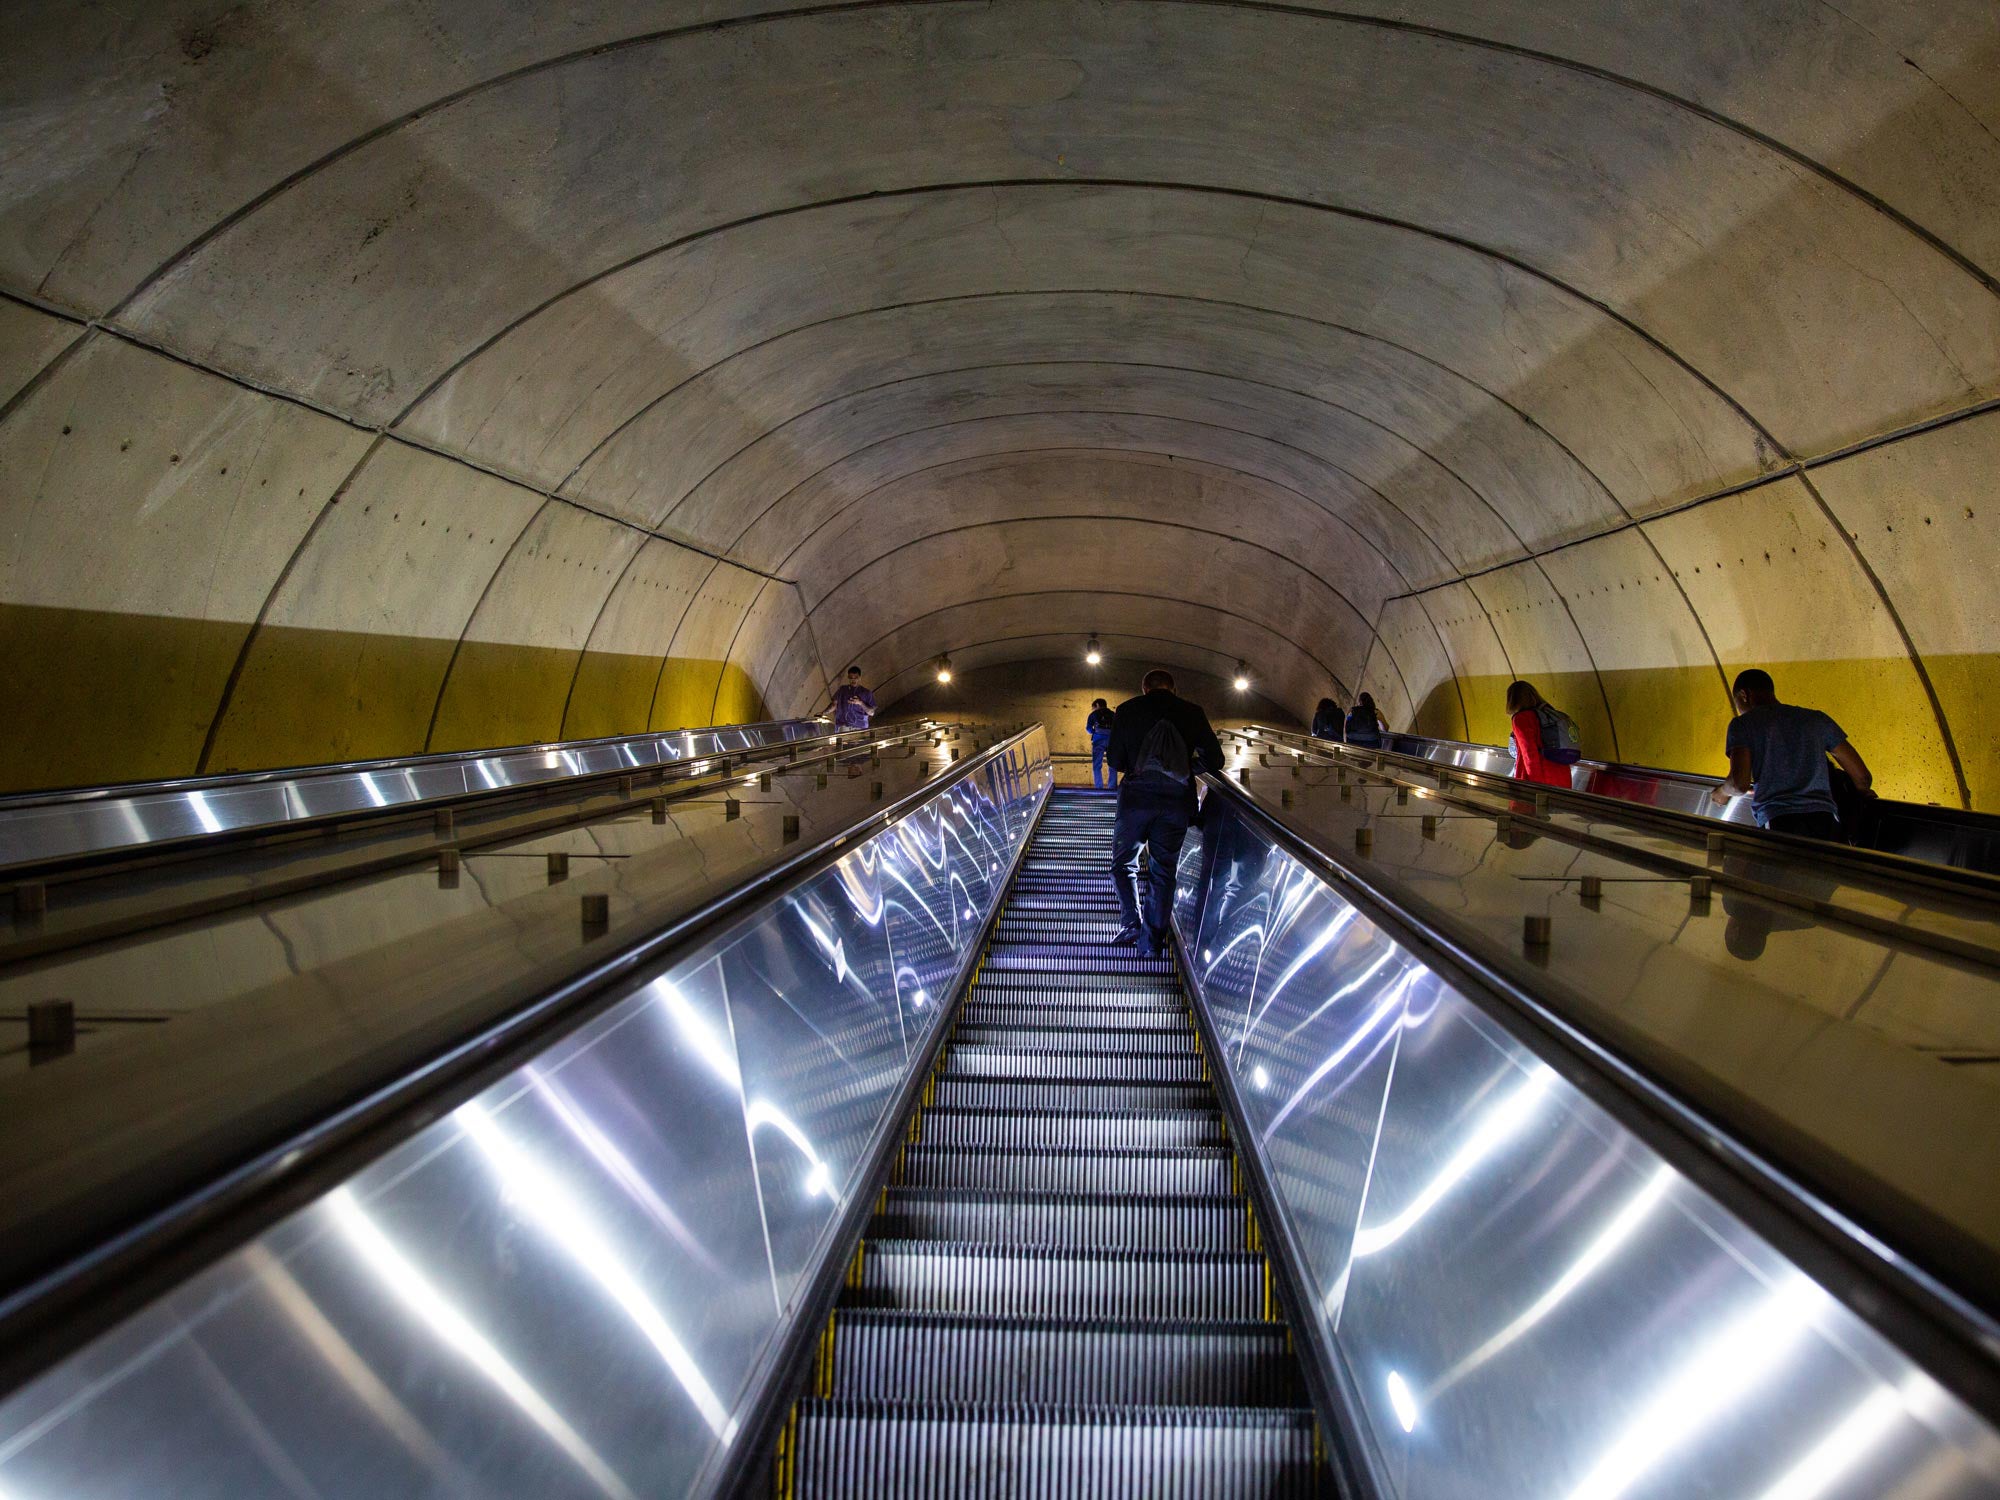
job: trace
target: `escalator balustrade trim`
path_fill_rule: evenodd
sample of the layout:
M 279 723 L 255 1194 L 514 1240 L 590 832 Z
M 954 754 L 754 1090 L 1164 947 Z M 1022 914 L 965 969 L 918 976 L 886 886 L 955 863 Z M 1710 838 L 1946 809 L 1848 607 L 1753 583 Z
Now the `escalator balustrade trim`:
M 921 1096 L 816 1349 L 809 1385 L 780 1430 L 774 1478 L 780 1500 L 876 1497 L 1017 1496 L 1302 1497 L 1332 1494 L 1324 1452 L 1258 1225 L 1175 963 L 1109 945 L 1119 919 L 1107 876 L 1112 800 L 1057 791 L 1036 831 Z

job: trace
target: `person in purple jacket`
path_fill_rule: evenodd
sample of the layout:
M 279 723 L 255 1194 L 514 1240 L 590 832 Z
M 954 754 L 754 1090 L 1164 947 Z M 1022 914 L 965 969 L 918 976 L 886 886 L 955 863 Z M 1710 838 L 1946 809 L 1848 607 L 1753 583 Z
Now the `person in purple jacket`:
M 862 685 L 862 670 L 856 664 L 847 670 L 845 682 L 835 688 L 830 701 L 836 731 L 866 730 L 877 708 L 876 700 L 872 692 Z M 848 775 L 852 778 L 861 775 L 861 761 L 858 757 L 849 763 Z

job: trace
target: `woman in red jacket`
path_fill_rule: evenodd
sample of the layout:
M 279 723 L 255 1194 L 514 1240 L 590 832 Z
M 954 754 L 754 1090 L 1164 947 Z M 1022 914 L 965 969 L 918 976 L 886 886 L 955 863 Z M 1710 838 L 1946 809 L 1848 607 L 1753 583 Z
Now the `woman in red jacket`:
M 1551 758 L 1545 747 L 1543 727 L 1543 709 L 1556 713 L 1530 683 L 1516 680 L 1507 689 L 1506 705 L 1511 725 L 1510 737 L 1515 760 L 1514 779 L 1567 789 L 1573 785 L 1569 765 Z

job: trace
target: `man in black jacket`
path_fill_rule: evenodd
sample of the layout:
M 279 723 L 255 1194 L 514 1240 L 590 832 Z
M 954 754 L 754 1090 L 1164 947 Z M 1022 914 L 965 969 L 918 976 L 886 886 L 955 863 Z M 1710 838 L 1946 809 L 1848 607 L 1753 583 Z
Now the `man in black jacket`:
M 1141 695 L 1123 702 L 1115 712 L 1108 753 L 1110 764 L 1120 775 L 1111 868 L 1123 922 L 1114 942 L 1150 955 L 1162 951 L 1180 851 L 1197 804 L 1192 773 L 1201 767 L 1218 773 L 1224 766 L 1222 749 L 1202 708 L 1175 695 L 1173 677 L 1166 670 L 1154 669 L 1143 678 Z M 1139 884 L 1140 849 L 1147 849 L 1149 866 L 1142 908 Z

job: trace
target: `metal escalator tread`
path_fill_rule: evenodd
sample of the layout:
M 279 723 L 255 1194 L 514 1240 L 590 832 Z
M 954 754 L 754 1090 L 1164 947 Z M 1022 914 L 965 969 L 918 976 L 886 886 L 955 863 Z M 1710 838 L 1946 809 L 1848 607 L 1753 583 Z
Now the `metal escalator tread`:
M 1200 1147 L 1224 1144 L 1224 1131 L 1220 1112 L 1213 1109 L 1088 1109 L 931 1107 L 922 1114 L 921 1139 L 925 1145 L 1029 1149 L 1074 1147 L 1078 1149 Z
M 1111 827 L 1109 799 L 1056 792 L 1036 832 L 851 1268 L 839 1304 L 821 1339 L 811 1393 L 793 1409 L 777 1467 L 784 1497 L 1005 1496 L 1315 1497 L 1331 1493 L 1319 1436 L 1222 1117 L 1171 957 L 1147 958 L 1109 943 L 1119 917 L 1107 875 Z
M 1323 1494 L 1313 1415 L 1305 1409 L 1030 1406 L 848 1400 L 809 1400 L 800 1406 L 794 1493 L 803 1496 L 866 1496 L 894 1500 L 981 1500 L 1028 1496 L 1035 1500 L 1100 1500 L 1104 1496 L 1144 1495 L 1160 1500 L 1297 1500 Z
M 1002 1246 L 927 1240 L 874 1242 L 863 1257 L 858 1282 L 843 1295 L 844 1306 L 963 1313 L 977 1309 L 1002 1315 L 1079 1318 L 1246 1320 L 1262 1316 L 1265 1296 L 1263 1256 L 1250 1251 L 1119 1251 L 1038 1246 Z
M 986 1147 L 925 1144 L 908 1146 L 901 1173 L 905 1185 L 1015 1191 L 1227 1195 L 1232 1189 L 1233 1154 L 1225 1148 L 1077 1148 L 1031 1153 Z

